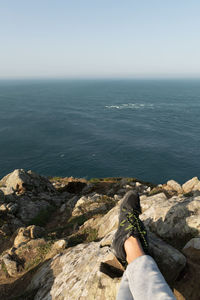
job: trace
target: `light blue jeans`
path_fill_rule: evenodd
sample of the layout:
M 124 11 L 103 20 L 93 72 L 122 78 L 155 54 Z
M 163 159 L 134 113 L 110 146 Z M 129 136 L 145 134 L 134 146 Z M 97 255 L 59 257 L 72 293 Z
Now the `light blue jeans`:
M 158 268 L 158 267 L 153 258 L 147 255 L 144 255 L 137 258 L 131 263 L 127 266 L 126 270 L 123 275 L 120 285 L 117 297 L 117 300 L 176 300 L 176 299 Z

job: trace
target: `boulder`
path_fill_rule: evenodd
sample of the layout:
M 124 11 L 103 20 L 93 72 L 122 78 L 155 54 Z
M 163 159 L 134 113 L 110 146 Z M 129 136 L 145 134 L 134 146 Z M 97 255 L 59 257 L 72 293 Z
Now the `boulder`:
M 101 213 L 105 212 L 107 209 L 106 202 L 107 204 L 106 198 L 107 196 L 100 195 L 96 193 L 97 194 L 92 194 L 88 196 L 83 196 L 77 201 L 75 206 L 72 212 L 72 216 L 79 216 L 86 213 L 95 213 L 93 214 Z M 105 197 L 105 202 L 104 200 Z
M 192 237 L 197 236 L 200 232 L 200 220 L 199 216 L 200 212 L 200 196 L 196 197 L 191 197 L 175 196 L 169 199 L 162 200 L 158 198 L 157 201 L 152 201 L 148 199 L 144 200 L 145 204 L 148 202 L 149 208 L 145 210 L 141 217 L 145 224 L 150 230 L 177 247 L 182 248 L 186 241 L 187 241 Z M 144 203 L 141 204 L 144 205 Z
M 148 209 L 154 204 L 156 205 L 157 203 L 161 203 L 161 204 L 165 202 L 167 199 L 166 195 L 164 195 L 166 194 L 162 192 L 157 194 L 156 194 L 152 196 L 146 197 L 147 196 L 143 197 L 144 196 L 140 197 L 141 201 L 140 200 L 141 204 L 142 212 L 143 212 Z
M 165 189 L 171 191 L 175 191 L 180 194 L 181 193 L 183 192 L 181 185 L 174 180 L 170 180 L 167 182 L 167 186 L 166 184 Z
M 45 229 L 39 226 L 32 225 L 25 228 L 26 227 L 23 227 L 18 229 L 17 234 L 14 240 L 14 244 L 12 245 L 17 248 L 23 244 L 28 242 L 31 239 L 36 239 L 43 236 L 45 233 Z
M 113 279 L 100 271 L 100 266 L 105 257 L 110 251 L 108 247 L 99 248 L 99 243 L 92 242 L 88 244 L 82 244 L 66 250 L 61 254 L 56 256 L 52 259 L 43 264 L 40 268 L 34 275 L 27 289 L 28 290 L 38 290 L 35 299 L 40 300 L 54 299 L 65 300 L 71 300 L 82 299 L 93 300 L 108 299 L 112 300 L 116 299 L 116 293 L 119 285 L 120 279 L 116 278 Z
M 0 188 L 4 193 L 6 195 L 16 193 L 20 194 L 26 191 L 30 191 L 41 192 L 46 191 L 50 192 L 54 192 L 55 190 L 53 186 L 48 179 L 35 173 L 31 171 L 26 171 L 22 169 L 17 169 L 7 175 L 0 180 Z
M 101 247 L 99 242 L 95 243 L 94 242 L 87 244 L 82 244 L 66 250 L 61 254 L 56 256 L 42 265 L 36 273 L 35 273 L 27 290 L 38 290 L 35 299 L 40 300 L 54 299 L 65 300 L 87 299 L 92 300 L 97 299 L 108 299 L 112 300 L 116 299 L 116 293 L 119 286 L 120 279 L 118 277 L 122 275 L 123 269 L 111 252 L 108 246 Z M 152 245 L 157 261 L 162 262 L 163 271 L 165 275 L 168 274 L 168 279 L 175 279 L 185 264 L 185 260 L 184 256 L 170 246 L 163 242 L 158 242 L 157 238 L 151 236 Z M 105 264 L 113 265 L 112 274 L 105 270 Z M 116 272 L 118 268 L 121 272 Z
M 200 191 L 200 182 L 198 182 L 198 183 L 194 185 L 193 190 L 194 191 Z
M 160 270 L 163 275 L 168 283 L 173 283 L 179 275 L 180 273 L 184 268 L 186 264 L 186 259 L 184 255 L 179 251 L 159 238 L 154 234 L 150 232 L 148 232 L 149 244 L 149 251 L 151 255 L 157 263 Z
M 197 177 L 193 177 L 193 178 L 189 180 L 182 185 L 182 188 L 184 193 L 188 193 L 192 191 L 195 186 L 200 183 Z

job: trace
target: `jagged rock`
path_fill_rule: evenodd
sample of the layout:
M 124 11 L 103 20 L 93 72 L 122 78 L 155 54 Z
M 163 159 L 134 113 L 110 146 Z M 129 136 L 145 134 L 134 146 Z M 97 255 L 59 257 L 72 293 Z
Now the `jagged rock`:
M 160 239 L 154 234 L 150 232 L 148 232 L 149 244 L 149 251 L 151 255 L 154 259 L 158 265 L 160 270 L 165 278 L 169 283 L 173 283 L 185 266 L 186 264 L 186 259 L 184 255 L 176 249 L 163 241 Z
M 6 203 L 2 203 L 4 204 L 0 205 L 0 213 L 5 213 L 7 210 L 7 204 Z
M 185 255 L 190 258 L 194 260 L 194 261 L 198 261 L 200 264 L 200 237 L 196 237 L 198 238 L 193 238 L 184 246 L 183 250 L 182 250 Z
M 152 196 L 147 197 L 142 196 L 140 197 L 141 201 L 141 207 L 143 212 L 151 207 L 152 207 L 153 203 L 155 205 L 158 203 L 160 203 L 161 206 L 163 202 L 164 203 L 167 199 L 166 195 L 162 192 L 157 194 L 156 194 Z
M 200 212 L 200 197 L 193 197 L 189 198 L 173 196 L 172 198 L 163 200 L 162 198 L 158 197 L 156 202 L 155 200 L 151 201 L 150 196 L 143 202 L 148 203 L 149 208 L 145 210 L 141 217 L 145 224 L 150 230 L 158 235 L 165 240 L 170 241 L 178 247 L 182 247 L 185 241 L 190 239 L 192 237 L 199 234 L 200 230 L 200 220 L 199 216 Z
M 67 243 L 65 240 L 60 240 L 56 241 L 53 245 L 53 248 L 58 249 L 64 249 L 66 247 Z
M 103 259 L 100 266 L 100 271 L 106 274 L 112 278 L 118 277 L 122 277 L 123 273 L 125 270 L 125 268 L 123 266 L 113 253 L 111 251 L 107 253 Z
M 182 190 L 183 188 L 184 193 L 188 193 L 192 191 L 195 186 L 200 183 L 200 182 L 197 177 L 193 177 L 193 178 L 189 180 L 182 185 Z
M 112 231 L 117 228 L 118 224 L 118 223 L 119 205 L 117 205 L 108 212 L 105 216 L 101 218 L 99 223 L 98 226 L 98 237 L 101 238 L 105 236 Z
M 26 227 L 19 228 L 18 233 L 17 231 L 17 236 L 15 238 L 14 243 L 14 247 L 18 248 L 21 245 L 28 242 L 31 239 L 35 239 L 41 237 L 45 234 L 45 229 L 39 226 L 32 225 L 25 228 Z
M 194 184 L 193 191 L 200 191 L 200 182 L 198 183 L 195 185 Z
M 101 213 L 105 211 L 106 211 L 106 206 L 103 202 L 102 199 L 102 195 L 96 194 L 88 196 L 82 196 L 77 202 L 72 212 L 72 216 L 78 216 L 88 212 L 97 213 Z
M 47 201 L 43 200 L 33 200 L 27 196 L 23 196 L 18 199 L 18 207 L 19 205 L 18 211 L 16 215 L 19 218 L 25 223 L 27 224 L 28 223 L 34 218 L 42 211 L 45 211 L 53 207 Z
M 48 179 L 37 174 L 31 171 L 26 171 L 22 169 L 16 169 L 11 173 L 7 175 L 0 180 L 0 188 L 4 193 L 6 195 L 16 193 L 20 194 L 26 191 L 34 191 L 41 192 L 46 191 L 50 192 L 50 191 L 54 192 L 55 190 L 53 186 Z
M 6 213 L 4 212 L 10 213 L 12 214 L 16 212 L 18 208 L 18 204 L 17 203 L 13 203 L 12 202 L 8 203 L 3 203 L 0 207 L 0 212 L 2 213 Z
M 55 242 L 51 247 L 51 249 L 46 256 L 46 260 L 47 259 L 54 257 L 57 254 L 61 252 L 62 250 L 66 248 L 67 244 L 68 243 L 64 240 L 59 240 Z
M 174 180 L 171 180 L 167 181 L 167 184 L 164 188 L 167 190 L 172 191 L 176 191 L 178 193 L 182 193 L 183 191 L 183 190 L 180 184 L 178 183 Z
M 86 244 L 81 244 L 75 247 L 67 249 L 64 253 L 55 257 L 43 265 L 34 275 L 28 288 L 28 290 L 39 289 L 34 299 L 41 300 L 45 300 L 49 299 L 56 300 L 75 300 L 79 299 L 84 300 L 93 300 L 108 299 L 112 300 L 116 299 L 116 292 L 118 288 L 120 279 L 116 278 L 113 279 L 99 271 L 101 262 L 110 251 L 108 247 L 99 248 L 99 243 L 93 243 Z
M 76 195 L 74 196 L 70 199 L 67 201 L 67 206 L 72 210 L 75 206 L 77 202 L 80 198 Z
M 64 300 L 89 299 L 93 300 L 108 299 L 112 300 L 116 299 L 116 291 L 117 291 L 120 279 L 111 277 L 100 271 L 102 263 L 107 263 L 114 260 L 114 257 L 107 246 L 100 248 L 100 243 L 95 243 L 94 242 L 87 244 L 81 244 L 75 247 L 70 248 L 60 255 L 55 257 L 43 265 L 36 273 L 33 277 L 27 290 L 38 289 L 35 299 L 40 300 L 40 299 L 45 300 L 49 299 L 50 295 L 52 300 L 57 299 Z M 180 265 L 185 263 L 185 257 L 168 245 L 167 244 L 167 249 L 164 242 L 161 247 L 156 241 L 155 248 L 158 248 L 156 253 L 157 257 L 161 252 L 165 259 L 163 265 L 164 271 L 169 273 L 170 277 L 175 276 L 180 272 Z M 112 267 L 120 268 L 116 264 Z M 170 266 L 166 265 L 167 259 Z M 120 276 L 117 272 L 116 276 Z
M 114 230 L 113 230 L 105 235 L 103 239 L 101 239 L 100 244 L 101 247 L 110 246 L 111 246 L 116 230 L 115 228 Z
M 147 187 L 145 191 L 147 193 L 149 193 L 151 191 L 151 187 Z
M 5 254 L 1 259 L 4 264 L 9 275 L 12 277 L 16 275 L 18 271 L 17 262 L 13 260 L 9 254 Z

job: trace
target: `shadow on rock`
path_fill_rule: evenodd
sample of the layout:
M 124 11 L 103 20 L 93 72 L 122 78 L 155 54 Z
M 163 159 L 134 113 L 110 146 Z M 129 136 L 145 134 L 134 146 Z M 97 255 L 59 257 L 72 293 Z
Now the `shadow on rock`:
M 41 262 L 41 264 L 27 272 L 27 273 L 17 279 L 14 279 L 10 277 L 7 278 L 7 283 L 4 283 L 0 284 L 0 291 L 1 299 L 6 300 L 34 300 L 39 290 L 39 286 L 35 287 L 31 287 L 27 289 L 27 287 L 35 273 L 44 265 L 46 265 L 49 267 L 48 276 L 49 274 L 48 283 L 49 284 L 54 282 L 54 278 L 53 271 L 52 272 L 49 265 L 49 261 L 47 261 L 43 264 Z M 48 296 L 48 300 L 51 300 L 52 298 L 49 294 Z M 44 298 L 42 297 L 40 298 L 45 300 L 45 295 L 44 293 Z

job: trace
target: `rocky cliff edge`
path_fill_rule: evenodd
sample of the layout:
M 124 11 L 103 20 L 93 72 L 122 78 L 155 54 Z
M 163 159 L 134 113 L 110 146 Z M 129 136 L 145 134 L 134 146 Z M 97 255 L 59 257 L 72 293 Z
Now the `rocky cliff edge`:
M 200 181 L 196 176 L 182 185 L 172 180 L 164 184 L 157 185 L 132 178 L 109 178 L 88 180 L 75 178 L 47 178 L 30 171 L 18 169 L 0 179 L 0 292 L 2 300 L 72 300 L 115 299 L 123 269 L 110 250 L 113 237 L 118 225 L 119 206 L 126 192 L 130 190 L 136 190 L 140 194 L 142 210 L 141 217 L 148 230 L 150 246 L 150 253 L 156 261 L 161 271 L 173 290 L 177 299 L 194 300 L 199 299 L 200 255 Z

